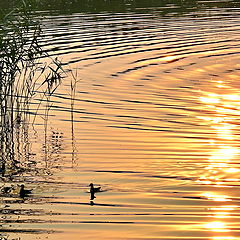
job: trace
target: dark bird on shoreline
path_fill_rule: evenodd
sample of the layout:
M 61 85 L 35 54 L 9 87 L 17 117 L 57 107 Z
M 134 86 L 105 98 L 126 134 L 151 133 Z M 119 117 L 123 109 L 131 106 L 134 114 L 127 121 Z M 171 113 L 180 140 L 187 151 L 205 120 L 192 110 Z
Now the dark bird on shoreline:
M 101 191 L 101 187 L 94 187 L 93 183 L 92 183 L 88 186 L 90 186 L 90 190 L 91 198 L 89 199 L 94 200 L 95 197 L 96 199 L 95 194 L 96 193 Z
M 20 190 L 19 194 L 21 198 L 23 198 L 32 193 L 32 190 L 25 189 L 23 183 L 20 188 Z

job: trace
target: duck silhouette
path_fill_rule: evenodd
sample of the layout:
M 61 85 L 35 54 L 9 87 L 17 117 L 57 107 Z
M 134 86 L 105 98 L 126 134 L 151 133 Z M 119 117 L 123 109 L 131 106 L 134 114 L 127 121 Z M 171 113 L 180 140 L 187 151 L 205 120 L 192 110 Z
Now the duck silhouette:
M 23 198 L 32 193 L 32 190 L 25 189 L 25 186 L 22 184 L 20 187 L 20 189 L 19 194 L 21 198 Z
M 90 185 L 90 190 L 91 198 L 89 199 L 94 200 L 95 197 L 96 199 L 95 193 L 100 192 L 101 192 L 101 187 L 94 187 L 93 183 L 90 183 L 89 187 Z

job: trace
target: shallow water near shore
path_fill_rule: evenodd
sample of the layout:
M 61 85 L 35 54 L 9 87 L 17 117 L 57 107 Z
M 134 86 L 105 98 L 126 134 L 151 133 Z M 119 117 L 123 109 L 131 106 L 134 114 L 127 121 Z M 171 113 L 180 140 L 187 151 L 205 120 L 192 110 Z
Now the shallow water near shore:
M 1 235 L 3 239 L 140 239 L 187 239 L 196 240 L 209 239 L 213 240 L 240 239 L 239 213 L 240 209 L 239 158 L 239 144 L 240 94 L 239 85 L 240 69 L 239 40 L 240 4 L 236 1 L 194 1 L 190 4 L 183 1 L 175 1 L 160 5 L 153 1 L 149 4 L 142 4 L 121 3 L 120 10 L 103 5 L 85 9 L 75 8 L 53 10 L 49 7 L 38 12 L 43 28 L 43 38 L 41 44 L 53 58 L 57 56 L 76 74 L 75 102 L 71 106 L 71 76 L 66 77 L 52 98 L 47 131 L 43 123 L 43 115 L 44 109 L 40 109 L 34 125 L 29 127 L 28 139 L 31 159 L 41 159 L 46 168 L 44 173 L 22 175 L 8 182 L 2 182 L 3 186 L 15 185 L 16 189 L 11 195 L 1 194 Z M 17 189 L 22 180 L 27 188 L 32 189 L 32 194 L 22 199 L 18 198 Z M 89 185 L 91 182 L 102 188 L 103 192 L 97 193 L 94 201 L 90 201 Z M 43 144 L 47 133 L 48 153 L 44 152 Z M 31 108 L 33 112 L 37 105 L 33 104 Z

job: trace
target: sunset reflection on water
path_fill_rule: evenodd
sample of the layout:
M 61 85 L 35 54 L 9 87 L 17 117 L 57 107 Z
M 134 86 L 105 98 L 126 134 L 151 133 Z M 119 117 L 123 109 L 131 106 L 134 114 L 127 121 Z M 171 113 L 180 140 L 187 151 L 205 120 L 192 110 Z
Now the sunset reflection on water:
M 212 240 L 218 240 L 237 239 L 232 231 L 232 216 L 238 209 L 240 205 L 236 204 L 238 200 L 231 196 L 235 186 L 228 186 L 228 182 L 238 184 L 239 180 L 239 168 L 234 166 L 239 156 L 239 147 L 237 142 L 238 138 L 238 125 L 237 123 L 239 116 L 240 99 L 239 90 L 229 86 L 222 81 L 217 81 L 215 85 L 215 92 L 208 92 L 203 94 L 199 99 L 204 106 L 204 107 L 213 113 L 208 116 L 199 117 L 208 123 L 215 132 L 215 136 L 209 143 L 212 149 L 209 155 L 208 164 L 205 169 L 207 173 L 205 177 L 198 182 L 207 185 L 212 185 L 216 187 L 216 192 L 205 192 L 201 195 L 209 200 L 221 204 L 219 205 L 210 207 L 209 210 L 210 214 L 209 219 L 204 226 L 208 231 L 212 232 Z M 233 205 L 229 205 L 229 202 L 233 202 Z M 213 236 L 215 232 L 217 236 Z M 222 234 L 226 236 L 218 236 Z
M 212 233 L 211 235 L 217 234 L 217 236 L 213 236 L 212 239 L 235 239 L 235 237 L 231 236 L 232 235 L 232 229 L 231 225 L 232 225 L 231 220 L 233 213 L 237 210 L 238 206 L 236 205 L 229 205 L 229 201 L 233 201 L 227 197 L 229 196 L 220 196 L 217 194 L 212 193 L 212 194 L 207 193 L 203 195 L 210 200 L 211 200 L 222 203 L 218 206 L 208 208 L 211 214 L 209 217 L 210 218 L 208 222 L 203 226 L 204 228 Z M 222 237 L 224 236 L 218 237 L 219 232 L 221 236 L 223 234 L 226 236 Z M 222 205 L 220 205 L 224 203 L 226 204 Z

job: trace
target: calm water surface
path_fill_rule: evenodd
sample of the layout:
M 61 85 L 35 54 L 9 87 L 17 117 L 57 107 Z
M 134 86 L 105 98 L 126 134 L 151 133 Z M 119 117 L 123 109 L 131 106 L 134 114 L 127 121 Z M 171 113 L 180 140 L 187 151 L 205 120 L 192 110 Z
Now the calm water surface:
M 52 109 L 49 116 L 47 137 L 48 147 L 47 157 L 43 152 L 44 136 L 44 126 L 40 110 L 34 126 L 29 131 L 30 148 L 34 159 L 41 159 L 47 170 L 44 174 L 26 175 L 24 179 L 28 188 L 33 188 L 33 194 L 22 201 L 14 197 L 1 196 L 1 235 L 7 239 L 161 239 L 189 239 L 193 240 L 208 239 L 215 240 L 240 239 L 240 178 L 239 149 L 240 91 L 239 87 L 240 69 L 240 6 L 238 2 L 226 1 L 195 1 L 199 9 L 192 5 L 180 13 L 181 4 L 168 4 L 160 7 L 154 6 L 125 11 L 74 12 L 70 13 L 52 12 L 47 11 L 41 12 L 44 36 L 41 44 L 47 49 L 53 58 L 57 56 L 73 70 L 77 69 L 75 101 L 71 106 L 72 93 L 70 89 L 71 77 L 67 77 L 52 99 Z M 92 182 L 103 187 L 104 192 L 96 194 L 96 199 L 91 203 L 88 184 Z

